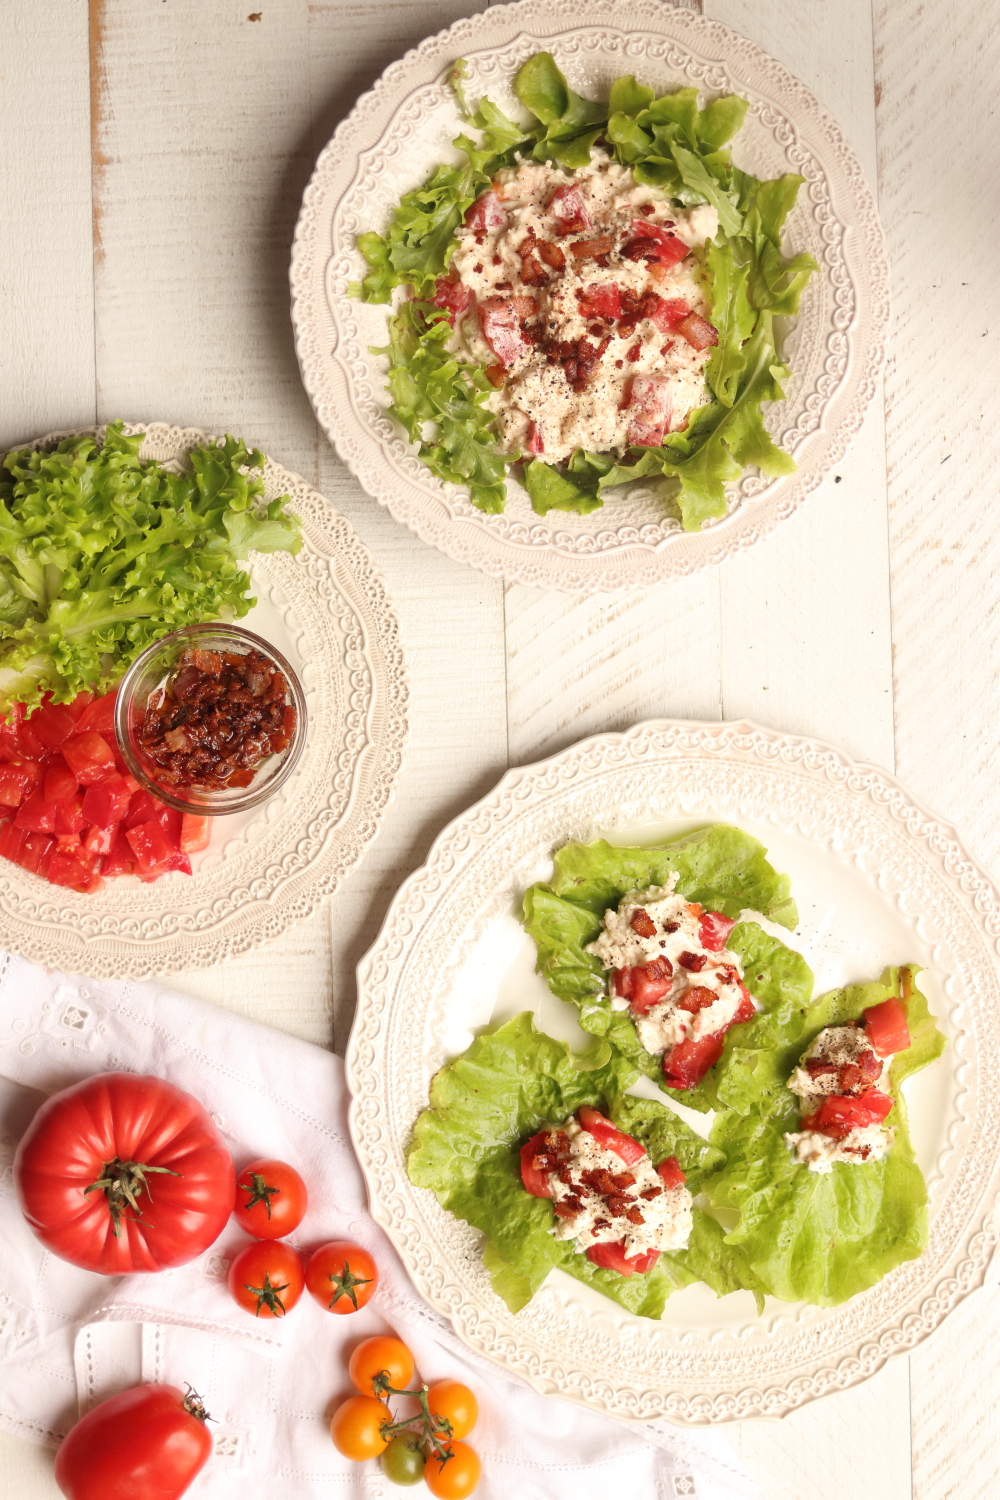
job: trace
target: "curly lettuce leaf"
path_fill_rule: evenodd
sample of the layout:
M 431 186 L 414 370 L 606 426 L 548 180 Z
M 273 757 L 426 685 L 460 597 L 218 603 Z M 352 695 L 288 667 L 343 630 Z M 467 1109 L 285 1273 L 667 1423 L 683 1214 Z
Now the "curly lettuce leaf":
M 578 1006 L 580 1027 L 608 1041 L 633 1067 L 663 1086 L 662 1059 L 644 1049 L 628 1012 L 613 1009 L 607 989 L 607 973 L 597 957 L 585 950 L 600 933 L 604 911 L 616 908 L 627 891 L 664 884 L 672 873 L 678 873 L 677 890 L 690 900 L 735 918 L 745 909 L 754 909 L 787 927 L 795 926 L 796 914 L 788 879 L 770 866 L 763 846 L 749 835 L 727 825 L 716 825 L 659 848 L 619 848 L 600 840 L 588 845 L 570 843 L 557 852 L 552 880 L 529 887 L 523 902 L 523 924 L 537 945 L 537 969 L 557 997 Z M 790 1008 L 807 1004 L 812 991 L 812 973 L 802 956 L 766 933 L 756 922 L 738 922 L 727 943 L 739 956 L 748 990 L 767 1011 L 782 1019 Z M 667 1091 L 681 1102 L 703 1112 L 717 1106 L 716 1081 L 722 1064 L 692 1090 Z M 727 1053 L 739 1045 L 742 1034 L 757 1023 L 745 1023 L 733 1028 L 726 1038 Z
M 15 450 L 6 455 L 0 498 L 0 716 L 18 700 L 31 708 L 49 691 L 56 702 L 70 701 L 82 690 L 104 691 L 112 686 L 141 651 L 165 633 L 188 624 L 244 616 L 253 605 L 248 574 L 237 565 L 252 551 L 300 550 L 299 520 L 283 511 L 285 497 L 264 505 L 262 481 L 252 471 L 263 468 L 264 455 L 229 436 L 221 446 L 194 449 L 189 457 L 190 472 L 176 474 L 138 456 L 145 435 L 124 436 L 121 422 L 109 425 L 102 445 L 91 436 L 66 438 L 50 450 Z
M 913 980 L 913 969 L 888 968 L 879 981 L 839 989 L 783 1016 L 763 1015 L 744 1029 L 740 1047 L 728 1051 L 718 1068 L 717 1094 L 724 1107 L 714 1122 L 711 1139 L 725 1154 L 725 1163 L 703 1186 L 712 1204 L 739 1213 L 737 1225 L 726 1237 L 726 1243 L 743 1251 L 764 1291 L 786 1300 L 834 1305 L 875 1284 L 894 1267 L 921 1254 L 927 1240 L 926 1189 L 909 1137 L 905 1104 L 898 1088 L 903 1080 L 938 1057 L 946 1044 Z M 894 1060 L 890 1076 L 895 1105 L 886 1122 L 896 1132 L 892 1151 L 881 1161 L 857 1164 L 837 1163 L 829 1174 L 815 1174 L 793 1160 L 783 1136 L 800 1128 L 800 1103 L 785 1084 L 805 1047 L 823 1027 L 859 1019 L 865 1009 L 894 995 L 904 998 L 913 1046 Z
M 417 1119 L 408 1158 L 410 1180 L 435 1192 L 443 1206 L 487 1235 L 483 1255 L 495 1290 L 515 1313 L 527 1303 L 553 1268 L 562 1269 L 635 1313 L 658 1318 L 671 1292 L 698 1279 L 706 1280 L 720 1295 L 755 1281 L 742 1252 L 724 1244 L 717 1223 L 698 1210 L 689 1250 L 663 1255 L 651 1274 L 627 1278 L 592 1264 L 568 1243 L 553 1239 L 551 1203 L 527 1194 L 520 1179 L 519 1150 L 525 1140 L 546 1124 L 560 1124 L 584 1103 L 602 1109 L 622 1128 L 643 1142 L 654 1162 L 676 1155 L 694 1192 L 723 1157 L 663 1105 L 624 1093 L 636 1075 L 623 1058 L 614 1055 L 599 1069 L 580 1069 L 566 1045 L 537 1031 L 527 1011 L 494 1032 L 479 1037 L 463 1055 L 437 1072 L 431 1087 L 430 1106 Z
M 514 89 L 519 101 L 546 127 L 533 149 L 534 158 L 544 161 L 553 160 L 570 169 L 578 169 L 589 165 L 592 146 L 603 132 L 608 116 L 607 107 L 585 99 L 571 89 L 549 52 L 539 52 L 524 63 L 515 78 Z
M 452 332 L 446 314 L 427 303 L 405 302 L 389 321 L 390 345 L 374 351 L 389 357 L 388 385 L 392 398 L 391 413 L 401 422 L 429 469 L 443 479 L 468 486 L 471 501 L 484 512 L 502 512 L 506 492 L 504 459 L 496 450 L 495 419 L 484 403 L 491 387 L 481 367 L 459 360 L 446 348 Z M 428 436 L 426 423 L 434 423 L 433 434 Z

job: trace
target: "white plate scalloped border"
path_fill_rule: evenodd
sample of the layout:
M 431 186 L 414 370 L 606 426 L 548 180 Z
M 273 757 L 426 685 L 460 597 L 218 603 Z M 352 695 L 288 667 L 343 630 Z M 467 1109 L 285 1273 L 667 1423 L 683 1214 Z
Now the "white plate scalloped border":
M 830 745 L 741 723 L 651 721 L 622 734 L 597 735 L 535 765 L 510 771 L 493 792 L 447 826 L 392 902 L 382 932 L 358 968 L 358 1008 L 347 1054 L 352 1138 L 367 1181 L 372 1214 L 390 1236 L 420 1293 L 450 1320 L 467 1345 L 535 1386 L 618 1416 L 697 1424 L 785 1414 L 814 1398 L 856 1384 L 929 1335 L 959 1301 L 981 1283 L 996 1242 L 1000 1178 L 1000 1081 L 976 1060 L 1000 1051 L 1000 895 L 949 826 L 919 804 L 884 770 L 855 762 Z M 515 1317 L 493 1293 L 479 1251 L 481 1236 L 441 1208 L 433 1194 L 410 1184 L 405 1168 L 406 1145 L 436 1069 L 466 1046 L 477 1028 L 532 1008 L 542 1028 L 570 1040 L 579 1036 L 571 1008 L 553 999 L 533 970 L 533 945 L 519 929 L 515 915 L 525 886 L 551 871 L 551 852 L 569 838 L 656 842 L 680 829 L 718 820 L 734 822 L 763 838 L 778 866 L 791 872 L 802 919 L 794 937 L 817 972 L 817 991 L 877 974 L 885 963 L 920 961 L 930 1003 L 950 1041 L 945 1057 L 906 1085 L 917 1152 L 929 1184 L 931 1233 L 924 1254 L 841 1306 L 823 1309 L 769 1301 L 760 1319 L 747 1292 L 716 1300 L 706 1288 L 689 1288 L 670 1299 L 661 1323 L 635 1317 L 561 1273 L 553 1273 L 529 1305 Z
M 725 560 L 770 533 L 838 463 L 864 420 L 884 359 L 889 312 L 887 259 L 877 211 L 855 153 L 813 95 L 774 59 L 724 26 L 654 0 L 633 0 L 623 32 L 619 0 L 517 0 L 455 23 L 390 66 L 337 130 L 319 158 L 296 227 L 290 270 L 293 328 L 303 381 L 323 430 L 364 487 L 400 521 L 447 555 L 509 581 L 572 592 L 612 591 L 678 578 Z M 509 83 L 519 63 L 543 45 L 552 51 L 576 89 L 605 89 L 618 72 L 633 72 L 662 89 L 691 82 L 709 93 L 737 91 L 751 103 L 736 149 L 737 160 L 765 177 L 795 170 L 806 179 L 785 235 L 792 249 L 810 249 L 820 263 L 785 348 L 795 371 L 785 400 L 768 409 L 768 429 L 799 463 L 796 474 L 770 481 L 753 469 L 729 489 L 729 513 L 697 533 L 684 533 L 648 487 L 629 485 L 587 518 L 556 512 L 536 517 L 522 487 L 511 480 L 505 513 L 489 517 L 473 507 L 464 490 L 431 476 L 387 415 L 383 360 L 370 351 L 385 342 L 385 309 L 349 298 L 347 285 L 365 273 L 355 242 L 358 232 L 385 224 L 400 194 L 418 185 L 433 165 L 454 155 L 450 142 L 462 126 L 444 74 L 458 55 L 470 61 L 470 97 L 487 91 L 502 104 L 512 99 Z
M 93 896 L 57 888 L 5 861 L 0 861 L 0 944 L 35 962 L 100 978 L 138 978 L 185 967 L 208 967 L 269 941 L 306 916 L 342 882 L 376 832 L 398 777 L 407 730 L 408 687 L 398 623 L 379 571 L 349 522 L 302 478 L 268 459 L 262 474 L 267 500 L 286 494 L 302 522 L 303 546 L 298 555 L 254 553 L 248 566 L 258 603 L 242 621 L 281 649 L 298 672 L 306 694 L 310 728 L 301 761 L 283 789 L 250 813 L 217 819 L 209 849 L 193 858 L 194 876 L 171 874 L 149 886 L 132 877 L 115 879 Z M 125 424 L 126 433 L 146 432 L 140 455 L 178 466 L 193 446 L 219 441 L 199 431 L 160 423 Z M 71 434 L 60 432 L 21 446 L 42 446 Z M 102 427 L 76 430 L 104 434 Z

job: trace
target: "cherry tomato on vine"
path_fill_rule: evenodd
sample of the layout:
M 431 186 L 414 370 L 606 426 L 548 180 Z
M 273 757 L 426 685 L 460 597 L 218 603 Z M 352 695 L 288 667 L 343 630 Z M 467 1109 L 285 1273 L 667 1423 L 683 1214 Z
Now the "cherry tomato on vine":
M 439 1500 L 465 1500 L 477 1487 L 481 1474 L 481 1462 L 475 1450 L 464 1442 L 457 1441 L 449 1445 L 450 1456 L 443 1460 L 433 1453 L 427 1458 L 424 1476 L 428 1491 Z
M 381 1372 L 386 1372 L 388 1385 L 398 1390 L 407 1387 L 413 1377 L 415 1366 L 412 1354 L 400 1340 L 389 1336 L 376 1336 L 365 1340 L 356 1346 L 350 1357 L 348 1369 L 350 1378 L 355 1387 L 365 1395 L 378 1394 L 373 1384 L 374 1377 Z
M 385 1405 L 373 1397 L 356 1395 L 346 1399 L 334 1412 L 330 1427 L 332 1440 L 340 1453 L 350 1459 L 361 1461 L 377 1456 L 386 1448 L 388 1439 L 382 1436 L 381 1425 L 392 1421 Z
M 430 1387 L 428 1394 L 428 1408 L 432 1415 L 450 1422 L 452 1439 L 463 1439 L 475 1426 L 478 1416 L 478 1403 L 474 1393 L 466 1386 L 454 1380 L 442 1380 Z
M 392 1439 L 380 1456 L 380 1464 L 384 1473 L 391 1483 L 402 1486 L 409 1486 L 417 1483 L 424 1477 L 425 1461 L 419 1436 L 414 1433 L 400 1433 Z
M 279 1239 L 293 1232 L 301 1222 L 307 1209 L 308 1195 L 304 1181 L 295 1169 L 286 1163 L 271 1159 L 258 1159 L 248 1164 L 237 1177 L 236 1203 L 234 1214 L 241 1228 L 258 1239 Z
M 262 1240 L 247 1246 L 230 1263 L 227 1279 L 230 1292 L 240 1306 L 256 1316 L 264 1318 L 281 1318 L 297 1304 L 304 1288 L 304 1273 L 301 1258 L 292 1247 L 278 1241 Z
M 326 1309 L 338 1314 L 349 1314 L 365 1306 L 374 1294 L 378 1283 L 378 1271 L 372 1256 L 361 1247 L 348 1241 L 332 1241 L 321 1246 L 313 1253 L 306 1267 L 306 1284 L 313 1297 Z

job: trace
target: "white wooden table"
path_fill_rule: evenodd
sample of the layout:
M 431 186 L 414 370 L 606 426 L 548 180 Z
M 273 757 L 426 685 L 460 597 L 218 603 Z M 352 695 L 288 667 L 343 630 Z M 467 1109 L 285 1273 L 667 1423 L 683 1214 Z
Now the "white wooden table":
M 427 34 L 483 7 L 482 0 L 88 0 L 4 0 L 0 10 L 0 447 L 45 431 L 114 418 L 167 420 L 244 435 L 311 480 L 351 519 L 382 568 L 403 625 L 412 685 L 411 736 L 402 780 L 382 833 L 330 907 L 265 950 L 213 971 L 172 975 L 174 985 L 311 1040 L 343 1049 L 354 1005 L 353 974 L 400 879 L 419 863 L 439 827 L 514 764 L 529 762 L 588 733 L 657 715 L 742 718 L 831 740 L 855 756 L 895 769 L 915 794 L 958 824 L 977 856 L 1000 869 L 1000 786 L 995 775 L 1000 644 L 1000 573 L 997 231 L 1000 214 L 1000 137 L 994 124 L 1000 12 L 922 0 L 703 0 L 703 12 L 751 38 L 803 78 L 846 130 L 879 196 L 891 254 L 896 330 L 884 389 L 846 462 L 774 537 L 722 568 L 660 591 L 584 601 L 502 585 L 444 559 L 397 525 L 361 491 L 320 433 L 298 379 L 288 313 L 287 260 L 299 199 L 321 144 L 382 67 Z M 743 1423 L 727 1433 L 771 1500 L 971 1500 L 1000 1493 L 1000 1294 L 996 1276 L 925 1345 L 859 1388 L 814 1404 L 780 1423 Z M 0 1435 L 0 1493 L 12 1500 L 56 1496 L 50 1453 Z M 473 693 L 455 694 L 456 673 L 474 682 Z

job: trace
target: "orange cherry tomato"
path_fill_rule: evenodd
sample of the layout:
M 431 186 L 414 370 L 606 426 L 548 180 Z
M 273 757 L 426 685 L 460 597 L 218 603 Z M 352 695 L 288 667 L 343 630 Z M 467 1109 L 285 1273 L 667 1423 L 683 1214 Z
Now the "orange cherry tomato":
M 382 1436 L 381 1425 L 392 1421 L 384 1403 L 370 1396 L 355 1395 L 345 1400 L 333 1414 L 330 1427 L 332 1439 L 339 1452 L 349 1459 L 360 1461 L 378 1456 L 386 1447 L 389 1439 Z
M 230 1292 L 239 1305 L 256 1316 L 264 1318 L 282 1317 L 297 1304 L 304 1288 L 304 1272 L 301 1258 L 293 1248 L 279 1241 L 255 1241 L 246 1247 L 230 1263 L 227 1279 Z
M 378 1283 L 378 1271 L 372 1256 L 361 1247 L 349 1241 L 332 1241 L 321 1246 L 313 1253 L 306 1267 L 306 1284 L 309 1291 L 321 1306 L 337 1314 L 350 1314 L 365 1306 L 374 1294 Z
M 428 1408 L 432 1415 L 449 1423 L 451 1428 L 451 1439 L 463 1439 L 475 1426 L 478 1416 L 478 1402 L 473 1392 L 465 1385 L 453 1380 L 443 1380 L 430 1387 L 428 1394 Z
M 261 1240 L 280 1239 L 293 1232 L 303 1220 L 308 1204 L 308 1195 L 304 1181 L 295 1169 L 286 1163 L 271 1159 L 258 1159 L 249 1163 L 238 1176 L 234 1214 L 239 1224 L 249 1234 Z
M 429 1492 L 439 1500 L 465 1500 L 477 1487 L 481 1474 L 481 1462 L 475 1450 L 465 1442 L 457 1441 L 449 1445 L 451 1456 L 443 1462 L 435 1453 L 428 1457 L 423 1475 Z
M 387 1384 L 397 1390 L 407 1387 L 413 1377 L 415 1366 L 412 1354 L 404 1343 L 392 1336 L 376 1336 L 365 1340 L 357 1346 L 351 1354 L 348 1367 L 350 1379 L 357 1389 L 367 1396 L 379 1394 L 373 1383 L 375 1376 L 383 1372 L 387 1377 Z

